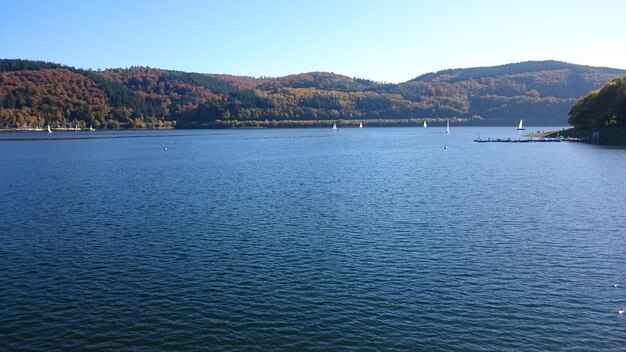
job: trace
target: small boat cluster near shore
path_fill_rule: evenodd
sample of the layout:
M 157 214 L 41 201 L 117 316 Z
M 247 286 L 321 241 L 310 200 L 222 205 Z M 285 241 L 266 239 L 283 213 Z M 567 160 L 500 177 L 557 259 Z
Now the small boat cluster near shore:
M 579 138 L 568 136 L 567 137 L 560 135 L 561 131 L 538 131 L 534 133 L 527 134 L 518 138 L 506 137 L 508 138 L 490 138 L 484 139 L 480 137 L 474 140 L 474 142 L 481 143 L 536 143 L 559 142 L 565 141 L 570 142 L 587 142 L 590 140 L 588 139 Z M 523 127 L 523 120 L 521 118 L 517 128 L 518 132 L 527 129 Z
M 83 129 L 77 125 L 73 126 L 62 126 L 58 125 L 55 127 L 51 128 L 50 125 L 47 125 L 47 128 L 43 128 L 38 125 L 36 127 L 32 127 L 26 124 L 25 125 L 12 129 L 5 129 L 4 131 L 32 132 L 45 132 L 52 133 L 52 131 L 69 131 L 76 132 L 85 130 L 86 131 L 97 131 L 91 124 L 88 129 Z
M 560 142 L 564 141 L 571 142 L 584 142 L 588 140 L 584 139 L 569 137 L 558 137 L 554 138 L 550 137 L 546 137 L 534 139 L 532 138 L 519 138 L 521 139 L 504 138 L 490 139 L 492 138 L 484 139 L 480 138 L 474 139 L 474 142 L 483 143 L 535 143 L 556 142 Z

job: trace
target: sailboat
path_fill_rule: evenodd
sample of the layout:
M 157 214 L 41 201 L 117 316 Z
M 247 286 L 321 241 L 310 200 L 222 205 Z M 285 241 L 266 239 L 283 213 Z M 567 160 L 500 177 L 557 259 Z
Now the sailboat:
M 449 118 L 447 121 L 446 130 L 446 134 L 448 134 L 449 136 L 450 132 L 449 120 Z
M 359 128 L 363 128 L 363 124 L 361 123 L 359 123 Z
M 49 124 L 47 126 L 47 131 L 49 134 L 53 132 L 52 131 Z
M 425 120 L 423 123 L 423 128 L 427 128 L 427 123 Z
M 520 119 L 519 124 L 517 130 L 525 130 L 525 128 L 523 126 L 523 119 Z
M 93 125 L 90 125 L 89 130 L 89 131 L 93 131 L 92 132 L 96 130 L 91 126 Z
M 334 123 L 332 129 L 333 131 L 337 131 L 337 128 L 336 123 Z

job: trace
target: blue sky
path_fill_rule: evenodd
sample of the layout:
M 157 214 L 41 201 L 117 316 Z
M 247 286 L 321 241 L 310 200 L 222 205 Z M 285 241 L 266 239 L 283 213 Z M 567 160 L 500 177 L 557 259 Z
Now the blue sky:
M 626 0 L 567 1 L 557 0 L 526 1 L 488 0 L 381 0 L 222 0 L 105 0 L 0 0 L 0 58 L 18 58 L 50 61 L 82 68 L 102 69 L 115 67 L 144 66 L 207 73 L 220 73 L 251 76 L 278 76 L 313 71 L 324 71 L 387 82 L 402 82 L 425 73 L 446 69 L 496 65 L 521 61 L 551 59 L 586 65 L 626 68 L 626 31 L 623 20 L 626 9 Z

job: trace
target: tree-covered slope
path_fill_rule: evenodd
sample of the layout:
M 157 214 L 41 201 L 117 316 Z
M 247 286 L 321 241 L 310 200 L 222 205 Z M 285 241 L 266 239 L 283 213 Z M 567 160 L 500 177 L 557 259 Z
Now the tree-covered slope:
M 619 128 L 626 128 L 626 75 L 608 83 L 601 88 L 593 91 L 578 101 L 571 109 L 569 123 L 579 129 L 592 129 L 618 127 Z
M 446 70 L 421 76 L 398 86 L 408 94 L 418 92 L 421 99 L 429 99 L 444 106 L 449 106 L 451 101 L 461 103 L 462 115 L 478 115 L 494 124 L 505 123 L 509 124 L 522 116 L 530 125 L 562 125 L 566 123 L 568 111 L 577 100 L 589 91 L 600 87 L 607 82 L 620 76 L 626 74 L 626 70 L 575 65 L 556 61 L 536 61 L 490 67 Z
M 146 121 L 157 122 L 159 117 L 165 116 L 164 110 L 126 85 L 106 78 L 98 72 L 78 69 L 71 67 L 45 62 L 21 60 L 0 60 L 0 126 L 5 127 L 11 126 L 36 125 L 88 126 L 116 128 L 123 124 L 140 126 Z
M 513 124 L 522 116 L 529 125 L 565 125 L 568 111 L 581 96 L 626 73 L 622 70 L 575 65 L 553 61 L 528 62 L 491 67 L 446 70 L 421 76 L 401 84 L 387 84 L 325 72 L 312 72 L 273 78 L 256 78 L 217 74 L 202 74 L 142 67 L 97 71 L 83 70 L 52 63 L 26 60 L 0 60 L 0 127 L 27 124 L 72 124 L 116 127 L 121 125 L 138 127 L 147 126 L 207 127 L 228 125 L 243 121 L 300 121 L 386 119 L 442 119 L 454 117 L 459 121 L 489 124 Z

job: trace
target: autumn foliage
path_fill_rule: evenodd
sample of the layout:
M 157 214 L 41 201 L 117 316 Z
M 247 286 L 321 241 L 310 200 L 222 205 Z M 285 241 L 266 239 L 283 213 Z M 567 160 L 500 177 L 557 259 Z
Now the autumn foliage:
M 318 122 L 340 120 L 350 123 L 363 120 L 381 121 L 427 119 L 433 121 L 452 118 L 465 123 L 511 124 L 522 116 L 529 125 L 564 125 L 567 121 L 567 113 L 580 97 L 611 80 L 624 75 L 626 71 L 575 65 L 552 61 L 530 62 L 483 68 L 449 70 L 423 75 L 407 82 L 396 84 L 377 82 L 325 72 L 313 72 L 274 78 L 265 77 L 259 78 L 184 72 L 142 67 L 96 71 L 78 69 L 53 63 L 22 60 L 0 60 L 0 127 L 9 127 L 26 125 L 93 126 L 97 128 L 139 127 L 173 127 L 184 128 L 246 126 L 274 126 L 276 121 L 290 121 L 288 125 L 314 125 Z
M 570 111 L 570 124 L 579 129 L 592 129 L 618 127 L 626 128 L 626 76 L 625 76 L 607 83 L 600 89 L 593 91 L 578 101 Z

